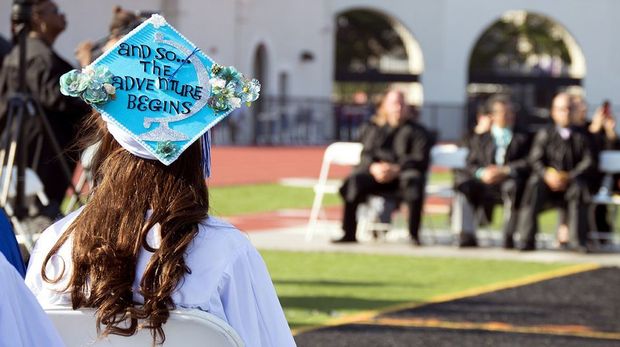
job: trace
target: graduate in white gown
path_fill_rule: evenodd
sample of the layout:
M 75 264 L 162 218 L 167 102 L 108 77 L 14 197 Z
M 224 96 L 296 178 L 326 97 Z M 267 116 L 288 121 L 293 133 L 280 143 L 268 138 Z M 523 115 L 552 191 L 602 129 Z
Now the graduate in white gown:
M 94 306 L 102 335 L 112 334 L 133 335 L 141 322 L 150 330 L 156 343 L 165 338 L 167 313 L 176 307 L 200 309 L 212 313 L 230 324 L 248 346 L 295 346 L 294 341 L 263 260 L 244 234 L 231 225 L 208 214 L 209 202 L 205 179 L 210 173 L 209 134 L 195 129 L 207 129 L 242 102 L 250 103 L 258 97 L 259 82 L 248 80 L 233 69 L 213 65 L 208 76 L 191 73 L 191 67 L 181 69 L 181 75 L 174 77 L 186 85 L 202 85 L 207 96 L 189 95 L 197 101 L 187 101 L 189 96 L 167 92 L 166 98 L 175 97 L 191 106 L 191 112 L 208 112 L 189 119 L 186 127 L 171 129 L 174 124 L 155 124 L 140 131 L 156 129 L 159 140 L 139 141 L 142 135 L 133 132 L 142 127 L 142 120 L 123 116 L 146 117 L 127 107 L 127 93 L 119 83 L 116 90 L 104 85 L 113 81 L 101 67 L 108 62 L 110 73 L 115 73 L 118 62 L 126 75 L 128 66 L 135 66 L 136 74 L 143 73 L 140 60 L 125 56 L 116 56 L 108 60 L 105 55 L 87 70 L 74 72 L 60 82 L 67 95 L 76 94 L 108 114 L 101 118 L 96 112 L 86 125 L 94 128 L 89 143 L 100 142 L 92 163 L 94 186 L 85 206 L 56 223 L 43 232 L 32 254 L 25 281 L 42 305 L 69 305 L 74 308 Z M 171 50 L 178 46 L 188 45 L 187 41 L 169 42 L 179 39 L 160 16 L 154 16 L 131 33 L 129 37 L 147 28 L 148 41 L 141 38 L 155 53 L 157 48 Z M 106 98 L 94 92 L 78 91 L 80 83 L 96 88 L 115 97 Z M 166 140 L 167 132 L 183 132 L 188 141 Z M 140 92 L 153 99 L 161 94 L 148 88 Z M 216 93 L 215 85 L 224 88 L 231 83 L 226 95 Z M 117 46 L 132 38 L 121 39 L 111 54 L 123 50 Z M 209 104 L 202 103 L 202 97 L 209 97 Z M 211 88 L 203 85 L 210 78 Z M 177 125 L 183 121 L 173 117 Z
M 35 298 L 25 285 L 22 277 L 7 260 L 4 255 L 0 252 L 0 346 L 24 347 L 41 346 L 59 347 L 64 345 L 57 331 Z

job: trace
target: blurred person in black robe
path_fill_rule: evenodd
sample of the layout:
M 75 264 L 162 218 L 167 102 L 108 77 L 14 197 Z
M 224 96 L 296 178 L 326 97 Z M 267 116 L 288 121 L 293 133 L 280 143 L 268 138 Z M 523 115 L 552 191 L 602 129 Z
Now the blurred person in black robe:
M 616 150 L 620 149 L 620 142 L 615 129 L 616 123 L 609 101 L 605 101 L 602 106 L 598 107 L 595 111 L 591 121 L 587 121 L 587 105 L 584 99 L 581 95 L 573 95 L 572 99 L 574 111 L 573 123 L 589 134 L 591 141 L 595 147 L 597 158 L 601 150 Z M 594 225 L 591 227 L 598 232 L 610 233 L 612 230 L 608 217 L 607 205 L 596 205 L 594 208 Z M 591 183 L 590 187 L 592 192 L 595 193 L 599 191 L 605 175 L 597 170 Z M 614 175 L 614 181 L 618 181 L 618 175 Z M 567 237 L 559 241 L 567 241 Z M 602 242 L 607 241 L 604 238 Z
M 521 236 L 521 242 L 520 249 L 525 251 L 534 250 L 536 246 L 535 237 L 538 231 L 538 215 L 550 203 L 565 208 L 567 212 L 568 225 L 574 248 L 579 251 L 587 251 L 587 241 L 589 205 L 591 194 L 588 184 L 594 177 L 597 163 L 596 151 L 587 134 L 571 125 L 572 101 L 570 95 L 561 92 L 553 100 L 550 114 L 555 124 L 540 130 L 536 135 L 528 159 L 532 167 L 532 174 L 527 184 L 522 203 L 517 230 Z
M 454 180 L 453 188 L 455 192 L 450 208 L 451 229 L 455 234 L 460 236 L 463 230 L 476 230 L 475 224 L 481 225 L 492 220 L 493 204 L 486 204 L 475 210 L 464 194 L 458 193 L 457 187 L 473 178 L 467 168 L 453 170 Z M 477 135 L 484 133 L 490 130 L 492 123 L 490 111 L 485 101 L 478 105 L 476 116 L 476 123 L 474 127 L 466 132 L 458 146 L 469 149 L 472 138 Z M 462 242 L 458 241 L 461 247 Z
M 112 19 L 109 25 L 109 32 L 107 36 L 104 40 L 96 42 L 89 40 L 81 42 L 76 49 L 75 56 L 79 64 L 83 67 L 88 65 L 109 49 L 113 47 L 121 38 L 149 17 L 142 17 L 134 12 L 123 9 L 122 7 L 117 5 L 112 8 Z
M 425 128 L 413 120 L 407 118 L 407 109 L 403 92 L 396 90 L 388 90 L 380 102 L 376 115 L 360 129 L 360 141 L 363 145 L 360 163 L 346 180 L 339 191 L 345 203 L 343 221 L 344 236 L 334 242 L 356 242 L 356 232 L 357 226 L 356 213 L 358 205 L 366 200 L 369 195 L 393 195 L 407 203 L 409 231 L 414 244 L 419 245 L 419 229 L 424 198 L 424 191 L 429 163 L 429 157 L 433 139 Z
M 66 150 L 75 138 L 77 131 L 77 126 L 90 111 L 90 107 L 78 98 L 67 97 L 60 93 L 59 82 L 60 76 L 74 68 L 53 51 L 52 46 L 59 35 L 65 30 L 66 24 L 65 18 L 53 1 L 39 0 L 33 5 L 31 27 L 26 39 L 26 90 L 34 99 L 40 103 L 51 126 L 52 130 L 62 149 Z M 64 197 L 68 186 L 61 169 L 60 162 L 47 139 L 43 144 L 40 158 L 36 172 L 44 184 L 45 192 L 51 201 L 50 206 L 43 213 L 53 217 L 58 213 L 60 204 Z M 18 91 L 19 75 L 19 46 L 16 41 L 11 52 L 5 57 L 3 67 L 0 73 L 0 130 L 4 131 L 7 119 L 7 102 Z M 72 172 L 77 160 L 77 153 L 65 152 L 65 156 Z M 30 146 L 29 163 L 34 155 L 33 146 Z M 17 29 L 17 23 L 13 23 L 13 30 Z
M 489 130 L 472 136 L 469 142 L 466 172 L 470 178 L 461 182 L 456 187 L 457 200 L 463 203 L 462 199 L 458 199 L 459 194 L 463 194 L 468 202 L 476 209 L 497 203 L 502 203 L 504 207 L 504 248 L 514 248 L 513 236 L 516 226 L 519 207 L 529 172 L 529 167 L 527 159 L 531 142 L 531 135 L 514 127 L 515 117 L 510 100 L 506 97 L 497 95 L 489 100 L 488 105 L 491 115 L 492 125 Z M 463 227 L 459 234 L 459 247 L 473 247 L 478 246 L 473 223 L 460 223 Z

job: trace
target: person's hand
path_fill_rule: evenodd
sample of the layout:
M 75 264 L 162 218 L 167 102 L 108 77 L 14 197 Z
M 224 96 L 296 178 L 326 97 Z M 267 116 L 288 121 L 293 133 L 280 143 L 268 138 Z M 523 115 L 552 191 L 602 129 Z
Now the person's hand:
M 400 166 L 396 164 L 388 164 L 385 177 L 385 182 L 389 182 L 395 179 L 399 176 L 400 172 Z
M 381 182 L 384 179 L 386 170 L 385 163 L 379 162 L 375 162 L 370 165 L 369 170 L 370 173 L 374 178 L 377 182 Z
M 119 37 L 110 37 L 103 47 L 102 48 L 102 52 L 106 52 L 114 46 L 120 39 Z
M 562 171 L 558 171 L 554 169 L 549 169 L 545 171 L 544 180 L 546 184 L 547 184 L 552 191 L 557 192 L 564 191 L 568 185 L 569 179 L 568 174 Z
M 507 172 L 505 168 L 493 165 L 485 167 L 482 173 L 481 181 L 486 184 L 495 184 L 500 182 L 507 177 Z
M 618 137 L 617 136 L 615 128 L 616 126 L 616 122 L 612 115 L 606 117 L 603 123 L 603 128 L 605 132 L 605 136 L 606 136 L 608 140 L 614 140 Z
M 477 134 L 481 134 L 487 132 L 491 129 L 492 124 L 492 120 L 490 116 L 484 115 L 483 115 L 478 118 L 477 123 L 473 131 Z
M 395 172 L 396 168 L 391 166 L 394 165 L 384 162 L 378 162 L 371 164 L 369 170 L 371 174 L 377 182 L 382 183 L 386 183 L 394 179 L 397 175 L 399 174 Z
M 591 124 L 590 125 L 588 129 L 590 133 L 598 133 L 601 129 L 603 126 L 605 119 L 607 118 L 604 113 L 602 107 L 598 107 L 600 108 L 597 108 L 592 118 Z
M 93 43 L 90 41 L 84 41 L 79 44 L 78 45 L 75 51 L 75 56 L 79 64 L 83 67 L 89 65 L 92 61 L 92 53 Z

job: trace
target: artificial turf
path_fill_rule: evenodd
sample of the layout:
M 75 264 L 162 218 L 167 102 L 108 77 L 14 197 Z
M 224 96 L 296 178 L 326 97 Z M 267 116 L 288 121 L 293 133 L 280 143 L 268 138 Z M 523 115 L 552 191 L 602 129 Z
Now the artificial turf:
M 268 267 L 291 328 L 295 329 L 323 324 L 333 319 L 364 311 L 382 309 L 406 303 L 425 303 L 437 297 L 503 281 L 512 280 L 557 269 L 566 266 L 565 264 L 446 258 L 424 258 L 400 256 L 340 253 L 261 251 Z

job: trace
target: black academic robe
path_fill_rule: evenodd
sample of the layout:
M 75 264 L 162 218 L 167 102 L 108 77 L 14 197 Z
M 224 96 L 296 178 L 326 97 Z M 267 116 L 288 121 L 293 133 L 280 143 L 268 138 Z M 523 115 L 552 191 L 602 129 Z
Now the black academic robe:
M 345 232 L 345 239 L 354 239 L 357 224 L 355 216 L 358 204 L 362 202 L 371 194 L 387 195 L 403 200 L 409 204 L 409 229 L 413 238 L 417 241 L 427 172 L 430 161 L 430 149 L 433 143 L 433 138 L 423 126 L 411 121 L 407 121 L 395 129 L 387 125 L 381 126 L 371 122 L 364 124 L 360 130 L 360 141 L 363 145 L 360 163 L 353 172 L 345 181 L 340 191 L 345 203 L 343 222 L 343 228 Z M 387 183 L 376 182 L 369 171 L 370 165 L 376 162 L 385 162 L 397 164 L 401 167 L 401 173 L 397 179 Z
M 568 172 L 570 178 L 586 181 L 592 178 L 596 171 L 597 163 L 598 159 L 596 153 L 596 148 L 591 142 L 587 134 L 577 129 L 573 129 L 570 136 L 567 140 L 563 140 L 555 126 L 550 126 L 542 129 L 536 134 L 528 160 L 532 166 L 533 174 L 537 175 L 542 178 L 549 167 L 562 171 Z
M 463 171 L 462 177 L 468 177 L 457 184 L 456 188 L 467 197 L 468 201 L 476 208 L 483 208 L 486 215 L 486 219 L 490 221 L 494 204 L 501 203 L 505 206 L 510 206 L 510 210 L 505 210 L 505 219 L 503 231 L 506 244 L 512 244 L 512 236 L 515 232 L 518 215 L 518 211 L 530 170 L 527 159 L 531 144 L 531 138 L 530 134 L 514 128 L 512 138 L 506 149 L 503 166 L 510 167 L 510 176 L 499 184 L 487 185 L 475 177 L 476 170 L 492 165 L 498 165 L 496 158 L 497 147 L 491 132 L 473 135 L 469 141 L 469 151 L 466 161 L 466 167 Z
M 536 248 L 535 237 L 538 232 L 537 215 L 551 203 L 567 209 L 567 220 L 574 245 L 580 247 L 586 247 L 588 229 L 590 190 L 588 186 L 596 174 L 597 160 L 596 150 L 589 137 L 585 132 L 575 128 L 568 139 L 563 139 L 556 126 L 550 126 L 542 129 L 536 134 L 528 160 L 532 167 L 532 174 L 526 186 L 517 229 L 521 236 L 523 250 Z M 549 167 L 557 170 L 567 172 L 570 178 L 569 185 L 565 191 L 557 192 L 551 191 L 544 181 L 544 174 Z
M 495 158 L 497 149 L 491 132 L 486 132 L 481 134 L 477 134 L 472 137 L 469 144 L 469 151 L 466 163 L 466 171 L 473 177 L 478 169 L 486 167 L 490 165 L 497 165 Z M 531 144 L 531 137 L 528 133 L 515 129 L 513 132 L 513 136 L 506 150 L 504 165 L 509 167 L 514 174 L 521 177 L 526 177 L 529 173 L 529 166 L 527 159 Z

